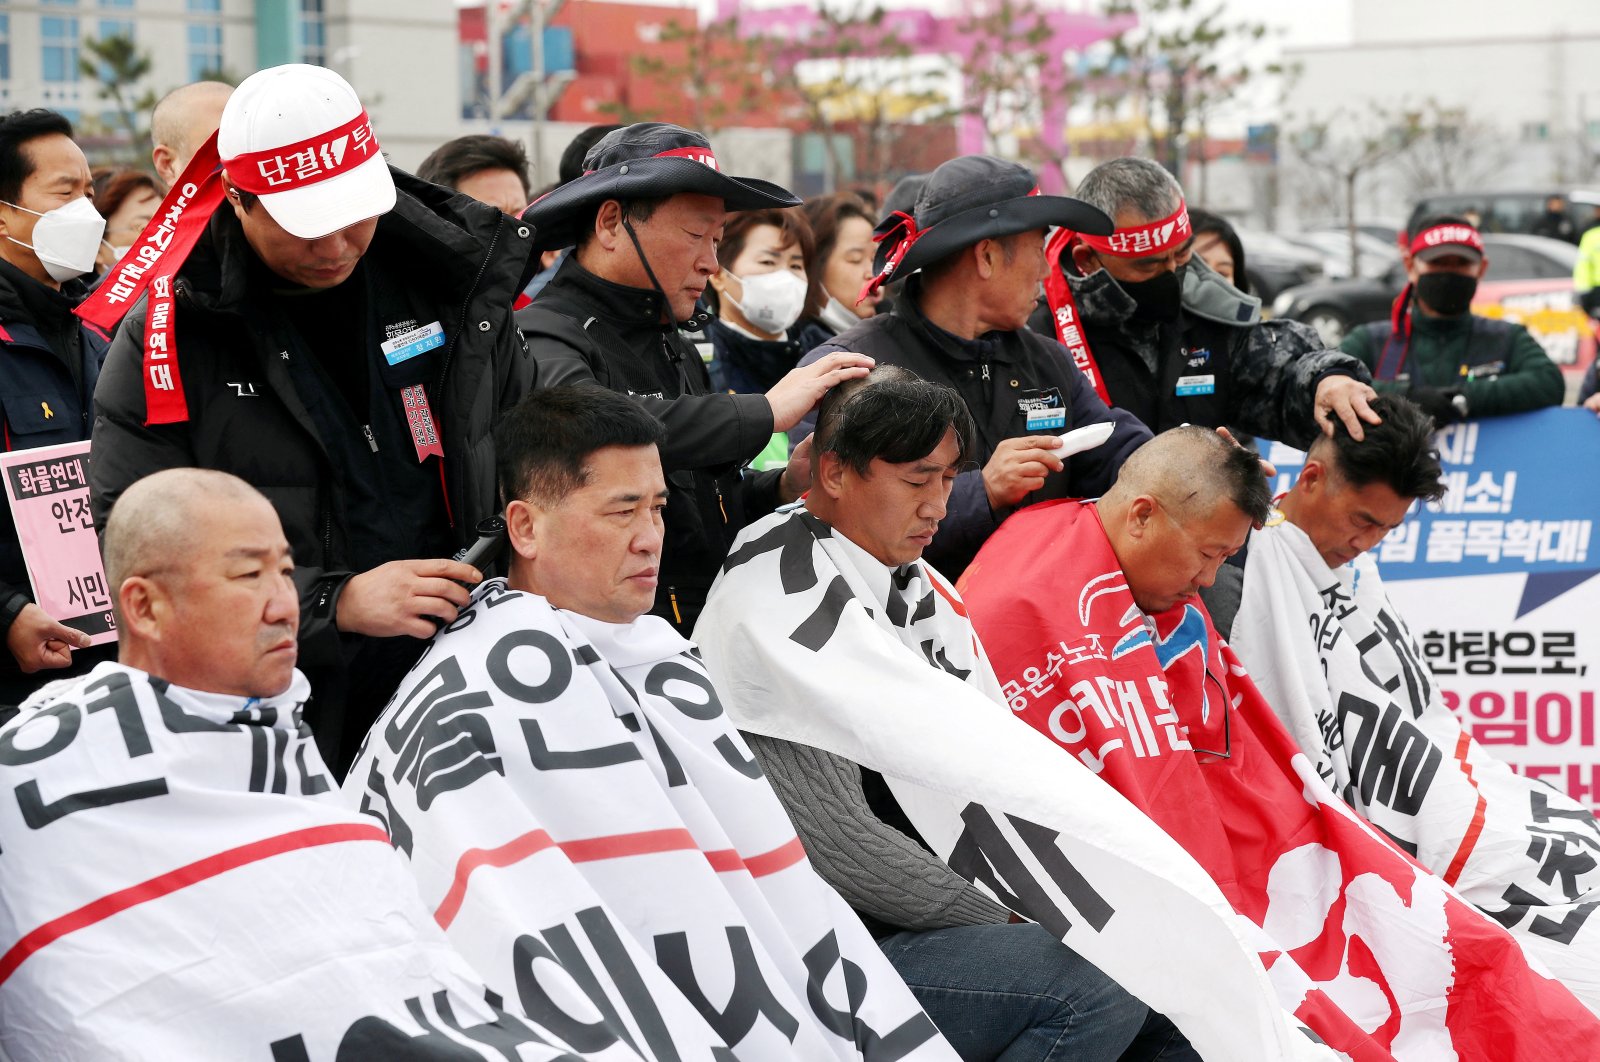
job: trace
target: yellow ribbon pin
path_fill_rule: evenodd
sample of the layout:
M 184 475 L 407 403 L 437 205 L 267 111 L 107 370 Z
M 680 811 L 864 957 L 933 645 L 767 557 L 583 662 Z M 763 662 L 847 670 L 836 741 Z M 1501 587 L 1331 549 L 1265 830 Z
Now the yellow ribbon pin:
M 41 406 L 45 418 L 48 419 L 53 417 L 54 415 L 53 411 L 49 408 L 48 402 L 42 401 Z

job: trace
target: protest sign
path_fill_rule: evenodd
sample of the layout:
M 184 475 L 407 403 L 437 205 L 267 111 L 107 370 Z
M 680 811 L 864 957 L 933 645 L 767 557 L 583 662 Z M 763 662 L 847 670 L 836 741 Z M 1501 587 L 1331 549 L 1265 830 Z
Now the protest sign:
M 28 570 L 35 602 L 54 620 L 90 635 L 92 646 L 117 640 L 111 592 L 107 586 L 91 512 L 88 479 L 90 444 L 87 440 L 0 454 L 0 473 Z
M 1596 744 L 1596 680 L 1600 667 L 1600 547 L 1593 535 L 1600 507 L 1589 466 L 1600 454 L 1600 420 L 1583 409 L 1551 409 L 1522 415 L 1471 421 L 1443 429 L 1437 441 L 1449 491 L 1441 502 L 1420 505 L 1374 551 L 1389 597 L 1419 641 L 1445 702 L 1480 746 L 1521 773 L 1549 782 L 1589 807 L 1600 807 L 1600 750 Z M 1304 455 L 1275 443 L 1266 452 L 1280 471 L 1275 493 L 1286 491 L 1298 474 Z

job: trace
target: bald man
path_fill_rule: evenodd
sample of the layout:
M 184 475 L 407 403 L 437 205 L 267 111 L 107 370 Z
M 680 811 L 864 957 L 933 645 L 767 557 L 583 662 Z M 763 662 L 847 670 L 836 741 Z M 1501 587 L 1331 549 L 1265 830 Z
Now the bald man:
M 504 1008 L 442 937 L 383 828 L 356 810 L 341 807 L 301 711 L 309 685 L 296 668 L 298 605 L 287 541 L 271 504 L 244 481 L 220 472 L 187 468 L 158 472 L 132 485 L 118 500 L 104 530 L 106 565 L 119 619 L 120 661 L 42 689 L 0 733 L 0 764 L 16 799 L 0 809 L 0 844 L 9 868 L 0 878 L 0 951 L 15 959 L 0 993 L 0 1057 L 29 1062 L 74 1058 L 571 1058 L 545 1029 Z M 570 978 L 550 966 L 559 1011 L 586 1019 L 593 1011 Z M 474 1047 L 437 1045 L 428 1012 L 464 1020 Z
M 220 81 L 197 81 L 172 90 L 157 103 L 151 115 L 152 159 L 158 177 L 166 188 L 172 186 L 206 140 L 219 128 L 222 112 L 234 88 Z
M 1242 548 L 1253 526 L 1259 526 L 1269 512 L 1270 496 L 1257 455 L 1210 429 L 1187 426 L 1166 431 L 1138 450 L 1123 465 L 1113 486 L 1097 503 L 1098 517 L 1137 604 L 1146 615 L 1164 612 L 1214 584 L 1221 566 Z
M 105 562 L 109 586 L 115 588 L 120 662 L 172 683 L 212 693 L 265 698 L 280 695 L 290 688 L 298 653 L 299 596 L 291 580 L 294 560 L 275 511 L 265 497 L 238 477 L 206 469 L 180 468 L 157 473 L 133 484 L 113 508 L 105 530 Z

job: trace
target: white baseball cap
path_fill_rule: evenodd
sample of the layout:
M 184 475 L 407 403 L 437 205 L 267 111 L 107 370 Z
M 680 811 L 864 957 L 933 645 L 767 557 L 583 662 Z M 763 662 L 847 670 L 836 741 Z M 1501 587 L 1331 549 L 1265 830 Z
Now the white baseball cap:
M 288 233 L 302 239 L 317 239 L 392 210 L 397 199 L 394 183 L 357 94 L 344 78 L 330 69 L 304 64 L 288 64 L 262 70 L 246 78 L 229 98 L 222 115 L 216 143 L 224 171 L 236 187 L 256 195 L 273 220 Z

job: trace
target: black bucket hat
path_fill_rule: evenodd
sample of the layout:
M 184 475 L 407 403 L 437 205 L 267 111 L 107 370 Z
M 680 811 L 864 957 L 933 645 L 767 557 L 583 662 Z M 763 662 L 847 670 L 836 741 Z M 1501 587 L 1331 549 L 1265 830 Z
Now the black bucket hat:
M 637 123 L 608 132 L 584 157 L 585 174 L 547 193 L 524 209 L 520 217 L 535 226 L 534 250 L 551 250 L 575 245 L 581 227 L 592 218 L 591 211 L 604 201 L 663 197 L 681 193 L 696 193 L 721 198 L 728 212 L 800 206 L 801 200 L 784 188 L 765 180 L 729 176 L 721 173 L 709 141 L 702 134 L 668 123 Z
M 871 290 L 981 241 L 1054 226 L 1094 235 L 1111 235 L 1114 231 L 1113 220 L 1098 209 L 1071 197 L 1039 195 L 1036 177 L 1026 166 L 985 155 L 967 155 L 945 162 L 927 176 L 910 215 L 903 213 L 881 221 L 877 231 L 886 251 L 882 268 L 864 290 Z

